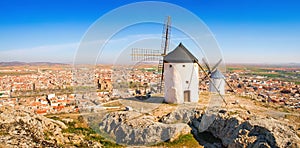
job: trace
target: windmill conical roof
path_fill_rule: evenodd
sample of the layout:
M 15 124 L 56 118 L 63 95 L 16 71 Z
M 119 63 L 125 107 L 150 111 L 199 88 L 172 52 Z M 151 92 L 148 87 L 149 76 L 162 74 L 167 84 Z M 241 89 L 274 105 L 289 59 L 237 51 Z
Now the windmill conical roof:
M 171 63 L 193 63 L 198 60 L 197 59 L 197 58 L 189 52 L 187 48 L 181 43 L 173 50 L 173 51 L 167 54 L 164 58 L 164 62 Z
M 211 78 L 218 79 L 224 79 L 225 77 L 218 69 L 214 71 L 211 73 Z

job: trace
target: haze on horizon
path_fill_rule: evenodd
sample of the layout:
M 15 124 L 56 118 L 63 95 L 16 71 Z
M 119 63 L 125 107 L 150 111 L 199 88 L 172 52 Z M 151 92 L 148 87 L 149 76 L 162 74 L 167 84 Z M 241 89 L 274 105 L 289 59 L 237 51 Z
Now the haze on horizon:
M 215 0 L 207 1 L 198 1 L 188 0 L 184 2 L 178 1 L 165 0 L 162 2 L 169 2 L 180 6 L 190 11 L 199 17 L 208 27 L 214 35 L 222 51 L 224 59 L 226 63 L 300 63 L 300 15 L 299 2 L 295 0 L 283 1 L 273 1 L 269 0 L 255 1 L 241 1 L 237 0 L 227 1 L 219 1 Z M 72 63 L 79 44 L 84 34 L 94 22 L 106 13 L 118 7 L 134 2 L 142 2 L 132 0 L 124 2 L 125 1 L 107 2 L 94 0 L 87 2 L 83 0 L 79 0 L 72 2 L 62 2 L 57 0 L 35 1 L 15 1 L 5 0 L 0 2 L 0 16 L 1 20 L 0 27 L 0 48 L 1 62 L 17 61 L 36 62 Z M 101 59 L 102 63 L 113 63 L 123 51 L 125 43 L 143 38 L 151 41 L 137 44 L 135 45 L 139 48 L 143 48 L 160 49 L 162 26 L 153 24 L 134 25 L 135 28 L 122 31 L 112 38 L 111 43 L 104 52 L 111 56 L 104 56 L 108 59 Z M 192 51 L 194 47 L 188 38 L 174 28 L 171 37 L 171 51 L 179 42 L 183 42 Z M 121 18 L 111 21 L 112 25 L 121 21 L 127 18 Z

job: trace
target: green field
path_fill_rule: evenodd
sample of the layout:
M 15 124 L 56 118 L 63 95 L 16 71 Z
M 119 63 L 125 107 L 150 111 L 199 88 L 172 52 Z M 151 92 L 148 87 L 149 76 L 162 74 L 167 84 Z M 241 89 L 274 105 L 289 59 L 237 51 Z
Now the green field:
M 266 67 L 256 66 L 252 66 L 246 65 L 248 66 L 243 66 L 227 67 L 227 70 L 228 72 L 243 71 L 243 74 L 239 74 L 242 76 L 263 76 L 267 78 L 268 79 L 276 79 L 288 82 L 294 82 L 294 83 L 299 85 L 300 83 L 300 73 L 288 69 L 290 67 Z M 295 69 L 300 70 L 300 67 L 299 69 L 295 68 Z M 278 69 L 282 69 L 282 70 L 278 70 Z M 285 69 L 286 69 L 288 70 L 283 70 Z

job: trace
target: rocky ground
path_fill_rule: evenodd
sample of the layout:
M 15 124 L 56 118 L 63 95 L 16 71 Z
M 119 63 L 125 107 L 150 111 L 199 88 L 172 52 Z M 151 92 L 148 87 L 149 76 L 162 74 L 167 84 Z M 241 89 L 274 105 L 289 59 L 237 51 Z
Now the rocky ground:
M 300 133 L 299 112 L 282 109 L 278 109 L 272 105 L 258 104 L 253 100 L 231 96 L 226 96 L 227 106 L 223 101 L 218 107 L 217 103 L 210 101 L 208 96 L 202 95 L 203 99 L 198 103 L 187 103 L 180 105 L 168 104 L 162 103 L 162 98 L 157 98 L 153 97 L 149 100 L 125 99 L 116 100 L 106 105 L 115 108 L 112 110 L 108 110 L 101 112 L 86 113 L 45 116 L 37 115 L 28 111 L 4 106 L 0 107 L 0 147 L 107 147 L 124 146 L 175 147 L 259 147 L 300 147 L 300 141 L 299 137 Z M 190 143 L 186 141 L 182 141 L 184 138 L 191 141 L 197 139 L 196 143 Z M 121 145 L 116 145 L 106 140 L 112 140 Z
M 207 108 L 204 102 L 201 104 L 189 103 L 181 105 L 176 105 L 160 104 L 154 109 L 145 113 L 134 107 L 129 111 L 115 111 L 107 114 L 100 124 L 100 130 L 120 144 L 133 145 L 149 145 L 159 143 L 163 141 L 172 141 L 183 134 L 192 133 L 199 143 L 205 147 L 300 147 L 299 130 L 299 125 L 292 120 L 288 119 L 286 115 L 292 114 L 299 118 L 299 114 L 295 113 L 282 112 L 260 106 L 244 98 L 228 97 L 226 106 L 223 105 L 218 108 L 210 108 L 210 111 L 204 110 Z M 139 108 L 147 108 L 148 102 L 143 105 L 137 99 Z M 130 104 L 135 104 L 132 99 Z
M 101 147 L 101 144 L 93 141 L 85 140 L 84 136 L 67 132 L 69 127 L 67 127 L 65 123 L 57 120 L 50 119 L 40 115 L 35 114 L 29 111 L 23 110 L 16 110 L 11 107 L 2 106 L 0 109 L 0 147 L 17 147 L 15 148 L 23 147 L 27 148 L 38 147 L 73 147 L 81 145 L 92 147 Z

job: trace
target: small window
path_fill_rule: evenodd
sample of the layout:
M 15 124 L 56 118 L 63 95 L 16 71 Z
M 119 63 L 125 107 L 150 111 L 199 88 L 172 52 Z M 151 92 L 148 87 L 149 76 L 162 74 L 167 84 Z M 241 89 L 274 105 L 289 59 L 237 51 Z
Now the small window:
M 190 81 L 186 81 L 187 85 L 189 82 Z
M 170 68 L 172 68 L 172 65 L 169 65 Z
M 185 65 L 182 65 L 182 67 L 185 67 Z

